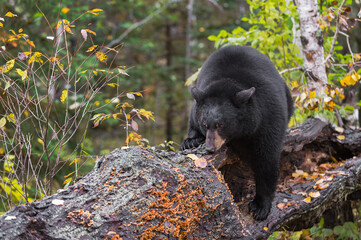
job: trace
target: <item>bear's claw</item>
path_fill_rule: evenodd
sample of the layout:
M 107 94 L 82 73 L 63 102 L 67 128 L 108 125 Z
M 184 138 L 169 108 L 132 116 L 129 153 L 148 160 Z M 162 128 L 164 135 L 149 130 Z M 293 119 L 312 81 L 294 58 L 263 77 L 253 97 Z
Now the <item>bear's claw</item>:
M 265 201 L 258 201 L 255 199 L 249 203 L 249 208 L 255 220 L 262 221 L 260 220 L 265 220 L 268 216 L 270 212 L 271 206 L 271 205 L 269 202 Z

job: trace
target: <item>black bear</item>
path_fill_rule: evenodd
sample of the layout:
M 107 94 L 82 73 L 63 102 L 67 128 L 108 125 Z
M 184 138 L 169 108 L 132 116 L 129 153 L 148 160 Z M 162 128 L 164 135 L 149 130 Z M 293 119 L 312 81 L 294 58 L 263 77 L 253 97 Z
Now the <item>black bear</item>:
M 271 61 L 259 51 L 247 46 L 226 46 L 213 53 L 205 62 L 199 74 L 196 86 L 190 90 L 194 100 L 189 119 L 188 137 L 181 145 L 181 150 L 198 146 L 205 141 L 206 150 L 212 153 L 221 148 L 224 144 L 236 152 L 240 159 L 248 161 L 254 173 L 256 185 L 256 196 L 250 204 L 250 209 L 255 219 L 260 221 L 268 217 L 277 184 L 279 168 L 279 161 L 286 129 L 290 118 L 293 113 L 293 103 L 289 89 Z

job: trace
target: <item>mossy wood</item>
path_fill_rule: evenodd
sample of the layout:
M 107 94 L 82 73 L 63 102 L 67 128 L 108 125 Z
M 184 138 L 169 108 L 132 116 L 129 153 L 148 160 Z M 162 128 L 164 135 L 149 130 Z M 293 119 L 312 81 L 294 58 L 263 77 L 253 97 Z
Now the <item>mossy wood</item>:
M 297 229 L 310 226 L 318 221 L 322 214 L 334 215 L 335 210 L 346 209 L 351 199 L 359 199 L 361 186 L 361 131 L 348 129 L 341 133 L 337 132 L 330 126 L 317 119 L 311 118 L 299 127 L 290 130 L 286 138 L 281 160 L 280 180 L 270 215 L 263 221 L 254 221 L 248 212 L 248 203 L 252 198 L 255 191 L 250 169 L 226 149 L 212 156 L 206 155 L 203 147 L 183 152 L 170 152 L 134 147 L 125 150 L 117 149 L 99 160 L 91 172 L 66 189 L 44 199 L 30 204 L 17 206 L 0 217 L 0 239 L 228 239 L 265 239 L 274 231 L 282 227 Z M 208 167 L 198 168 L 188 154 L 195 154 L 208 159 Z M 310 202 L 303 201 L 310 192 L 319 192 L 320 196 L 311 198 Z M 349 220 L 351 216 L 344 214 L 344 221 Z M 331 217 L 326 224 L 333 224 Z M 233 199 L 239 199 L 236 204 Z M 317 186 L 322 182 L 322 187 Z

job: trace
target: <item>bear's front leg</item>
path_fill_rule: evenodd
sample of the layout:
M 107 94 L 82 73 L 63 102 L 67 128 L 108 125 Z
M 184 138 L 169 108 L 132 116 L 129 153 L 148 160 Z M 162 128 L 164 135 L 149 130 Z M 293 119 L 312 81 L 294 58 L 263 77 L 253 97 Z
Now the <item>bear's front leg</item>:
M 185 139 L 182 143 L 180 147 L 181 150 L 183 151 L 183 150 L 197 147 L 205 141 L 205 137 L 198 131 L 192 128 L 189 128 L 188 134 L 188 138 Z
M 251 163 L 252 171 L 253 169 L 256 185 L 256 193 L 255 197 L 251 203 L 250 201 L 250 210 L 256 220 L 264 220 L 269 215 L 277 185 L 279 170 L 279 165 L 280 151 L 274 150 L 280 148 L 277 146 L 269 146 L 261 144 L 259 149 L 254 153 L 254 157 Z

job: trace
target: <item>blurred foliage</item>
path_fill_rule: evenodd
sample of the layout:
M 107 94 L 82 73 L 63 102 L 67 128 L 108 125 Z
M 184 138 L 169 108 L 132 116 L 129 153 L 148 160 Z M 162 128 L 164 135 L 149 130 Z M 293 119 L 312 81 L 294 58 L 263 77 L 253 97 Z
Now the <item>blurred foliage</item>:
M 213 50 L 211 43 L 207 41 L 207 36 L 223 28 L 231 29 L 239 24 L 237 9 L 246 9 L 244 4 L 237 1 L 195 2 L 192 20 L 192 59 L 185 59 L 185 39 L 187 12 L 184 1 L 171 0 L 96 1 L 74 1 L 66 0 L 51 2 L 40 0 L 12 0 L 8 1 L 0 0 L 1 5 L 0 20 L 0 64 L 3 78 L 0 82 L 0 91 L 4 93 L 0 111 L 0 122 L 3 133 L 8 137 L 0 142 L 1 196 L 1 211 L 5 211 L 13 204 L 40 198 L 70 184 L 77 178 L 87 173 L 93 166 L 98 154 L 106 154 L 116 147 L 131 144 L 154 145 L 161 143 L 170 136 L 175 141 L 166 141 L 165 148 L 175 150 L 186 133 L 188 113 L 188 90 L 184 88 L 185 72 L 185 63 L 189 62 L 192 71 L 198 68 Z M 5 109 L 9 103 L 6 97 L 17 92 L 15 103 L 22 98 L 34 101 L 38 104 L 22 106 L 21 112 Z M 79 110 L 84 106 L 88 114 L 81 120 L 74 120 L 78 128 L 74 129 L 72 124 L 67 125 L 66 119 L 83 116 Z M 47 96 L 52 72 L 57 80 L 51 89 L 50 102 Z M 50 112 L 49 122 L 45 121 L 46 114 L 37 119 L 41 111 Z M 66 137 L 63 143 L 59 138 L 64 126 L 68 127 L 61 137 Z M 64 35 L 58 46 L 55 44 L 60 32 Z M 8 171 L 9 161 L 10 157 L 15 171 Z M 88 99 L 92 96 L 91 101 L 86 106 L 84 99 Z M 41 134 L 50 126 L 49 130 L 47 134 Z M 37 120 L 41 123 L 38 130 L 36 124 Z M 48 148 L 52 154 L 45 155 Z M 18 138 L 12 137 L 13 132 L 17 134 Z M 167 125 L 167 118 L 173 121 Z M 96 88 L 96 94 L 91 94 Z M 28 167 L 31 171 L 24 171 Z M 145 121 L 151 119 L 157 121 Z
M 361 239 L 361 230 L 360 226 L 358 226 L 357 222 L 346 222 L 341 226 L 336 226 L 333 228 L 324 228 L 324 219 L 321 217 L 321 221 L 316 225 L 311 228 L 298 231 L 277 231 L 272 234 L 268 239 L 269 240 L 308 240 L 312 239 L 319 240 L 325 239 L 334 240 L 340 240 L 344 239 L 351 240 L 356 240 Z
M 112 116 L 116 122 L 123 121 L 125 125 L 126 144 L 133 142 L 142 145 L 142 136 L 137 133 L 138 125 L 133 116 L 137 116 L 142 122 L 144 118 L 154 120 L 153 112 L 142 109 L 137 109 L 127 102 L 121 102 L 124 96 L 133 101 L 136 96 L 143 96 L 138 92 L 128 92 L 120 86 L 120 80 L 128 76 L 125 66 L 118 66 L 113 64 L 119 53 L 120 44 L 113 48 L 97 45 L 93 38 L 98 34 L 87 28 L 80 30 L 76 46 L 71 47 L 72 38 L 77 26 L 77 21 L 84 16 L 92 15 L 99 16 L 104 10 L 97 8 L 85 11 L 73 20 L 61 19 L 54 24 L 41 12 L 44 19 L 43 33 L 47 42 L 52 43 L 45 46 L 37 42 L 25 28 L 17 27 L 8 24 L 14 19 L 19 18 L 18 14 L 10 11 L 6 12 L 0 20 L 1 40 L 0 58 L 3 63 L 0 67 L 0 89 L 1 93 L 0 102 L 0 158 L 1 194 L 0 211 L 4 211 L 13 205 L 34 200 L 53 193 L 63 185 L 67 186 L 77 177 L 87 172 L 94 164 L 95 158 L 93 149 L 85 146 L 91 139 L 87 134 L 90 118 L 94 119 L 94 127 L 98 126 L 100 121 Z M 114 108 L 118 113 L 109 115 L 103 112 L 113 112 Z M 68 12 L 71 10 L 62 8 L 59 12 Z M 116 110 L 120 104 L 122 111 Z M 133 131 L 129 132 L 129 125 Z
M 298 16 L 296 8 L 291 0 L 287 5 L 286 1 L 264 1 L 260 0 L 254 1 L 246 0 L 249 5 L 250 13 L 249 17 L 244 17 L 240 20 L 248 24 L 246 28 L 238 27 L 230 32 L 223 30 L 216 36 L 212 34 L 208 39 L 215 42 L 215 47 L 218 48 L 222 45 L 226 44 L 237 45 L 249 45 L 259 50 L 270 58 L 275 64 L 279 71 L 283 69 L 291 68 L 301 64 L 302 60 L 299 56 L 300 51 L 297 45 L 293 43 L 293 21 L 298 21 Z M 286 75 L 286 79 L 290 81 L 299 79 L 299 76 Z
M 229 32 L 225 30 L 221 30 L 218 35 L 213 35 L 209 36 L 209 40 L 214 42 L 216 48 L 227 44 L 249 45 L 258 49 L 269 57 L 275 64 L 279 71 L 290 69 L 301 70 L 302 62 L 300 51 L 295 42 L 297 42 L 296 33 L 299 23 L 299 18 L 296 7 L 292 1 L 282 1 L 276 0 L 266 1 L 258 0 L 256 1 L 246 1 L 249 5 L 250 13 L 248 17 L 243 17 L 241 20 L 249 24 L 246 28 L 238 27 Z M 290 126 L 294 126 L 302 122 L 309 116 L 321 116 L 327 119 L 334 124 L 339 124 L 333 110 L 337 109 L 338 113 L 344 118 L 354 113 L 355 104 L 344 104 L 345 95 L 344 90 L 348 91 L 353 86 L 356 88 L 360 79 L 361 71 L 360 67 L 361 61 L 360 53 L 353 53 L 348 46 L 351 44 L 347 34 L 347 44 L 336 41 L 331 58 L 327 61 L 326 65 L 328 69 L 328 85 L 325 92 L 320 96 L 315 95 L 315 89 L 308 89 L 305 73 L 301 71 L 284 71 L 282 75 L 291 88 L 294 96 L 296 95 L 295 101 L 297 108 L 290 122 Z M 336 27 L 336 22 L 340 20 L 340 31 L 351 34 L 354 29 L 357 16 L 357 7 L 352 13 L 352 1 L 346 1 L 344 6 L 340 6 L 341 2 L 328 0 L 320 2 L 320 12 L 321 16 L 319 22 L 324 41 L 324 48 L 326 54 L 330 53 Z M 339 34 L 338 39 L 345 37 Z
M 79 84 L 92 83 L 105 84 L 103 89 L 96 94 L 92 100 L 90 114 L 79 127 L 77 134 L 70 129 L 72 135 L 60 151 L 55 142 L 49 145 L 59 157 L 60 164 L 56 169 L 52 189 L 62 188 L 89 171 L 93 166 L 98 154 L 106 154 L 116 147 L 131 144 L 156 145 L 174 151 L 186 134 L 190 94 L 184 85 L 186 79 L 185 64 L 190 63 L 191 72 L 195 73 L 214 49 L 227 44 L 250 45 L 260 50 L 272 60 L 280 72 L 302 66 L 302 59 L 293 35 L 299 21 L 296 9 L 292 1 L 276 0 L 265 1 L 211 0 L 194 1 L 192 16 L 188 16 L 186 0 L 136 0 L 124 1 L 66 0 L 49 2 L 44 0 L 0 0 L 0 17 L 6 20 L 0 20 L 0 47 L 6 48 L 6 54 L 1 50 L 0 64 L 2 72 L 21 85 L 35 75 L 28 66 L 35 64 L 45 77 L 49 66 L 55 66 L 58 75 L 66 67 L 71 84 L 60 83 L 56 89 L 56 97 L 51 107 L 54 111 L 51 119 L 65 119 L 67 110 L 72 105 L 68 116 L 73 116 L 78 103 L 89 95 L 80 92 L 74 100 L 72 89 L 75 80 Z M 345 117 L 351 114 L 358 106 L 347 103 L 348 93 L 358 91 L 360 52 L 359 26 L 353 27 L 343 30 L 350 36 L 339 35 L 328 69 L 329 86 L 323 98 L 314 95 L 313 89 L 307 89 L 304 73 L 300 71 L 286 71 L 282 74 L 292 91 L 297 108 L 290 125 L 295 125 L 303 121 L 310 115 L 321 115 L 336 123 L 335 108 Z M 22 154 L 15 155 L 0 142 L 1 191 L 12 200 L 0 199 L 0 211 L 6 211 L 11 205 L 43 197 L 43 192 L 34 184 L 39 180 L 49 181 L 44 170 L 46 162 L 37 171 L 39 179 L 30 175 L 27 182 L 22 179 L 17 164 Z M 320 1 L 320 22 L 326 55 L 330 51 L 336 24 L 336 16 L 341 16 L 348 25 L 357 16 L 359 5 L 349 0 L 345 4 L 355 11 L 338 11 L 339 1 Z M 44 152 L 45 139 L 32 132 L 22 146 L 27 147 L 26 143 L 31 143 L 31 160 L 39 160 Z M 0 127 L 7 132 L 20 121 L 19 113 L 6 112 L 0 108 Z M 56 38 L 58 29 L 63 26 L 67 37 L 59 51 L 60 57 L 54 57 L 54 43 L 50 37 Z M 186 35 L 192 33 L 190 59 L 185 59 Z M 10 80 L 0 81 L 0 92 L 13 88 Z M 334 236 L 343 236 L 339 228 L 330 230 Z M 48 159 L 50 167 L 54 165 L 57 160 L 55 155 Z M 31 132 L 32 125 L 23 124 L 21 128 Z M 187 29 L 187 18 L 191 17 L 192 29 Z M 313 234 L 322 230 L 324 226 L 319 225 Z M 4 16 L 8 12 L 13 13 L 16 17 Z M 296 232 L 293 240 L 304 233 Z M 345 228 L 355 229 L 349 223 Z M 350 54 L 349 44 L 355 54 Z M 40 95 L 46 92 L 42 86 Z M 26 119 L 26 111 L 20 115 Z M 155 121 L 143 121 L 154 117 Z

